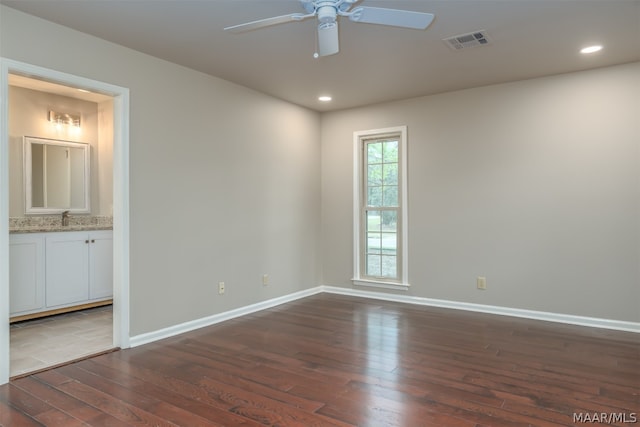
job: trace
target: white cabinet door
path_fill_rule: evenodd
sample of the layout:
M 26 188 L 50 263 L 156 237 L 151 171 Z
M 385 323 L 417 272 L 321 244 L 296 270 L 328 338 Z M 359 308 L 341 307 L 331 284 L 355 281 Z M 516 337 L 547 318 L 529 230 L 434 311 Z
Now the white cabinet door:
M 9 255 L 10 315 L 14 316 L 43 309 L 45 304 L 45 251 L 44 236 L 40 234 L 21 234 L 10 236 Z
M 10 235 L 10 316 L 35 313 L 42 311 L 109 299 L 113 294 L 113 246 L 112 232 L 108 230 L 102 231 L 90 231 L 19 234 Z
M 94 231 L 89 234 L 90 243 L 89 246 L 89 300 L 99 299 L 110 298 L 113 294 L 113 240 L 111 231 Z
M 89 245 L 88 232 L 65 232 L 63 233 L 52 233 L 46 237 L 46 304 L 48 308 L 75 303 L 85 302 L 89 297 Z

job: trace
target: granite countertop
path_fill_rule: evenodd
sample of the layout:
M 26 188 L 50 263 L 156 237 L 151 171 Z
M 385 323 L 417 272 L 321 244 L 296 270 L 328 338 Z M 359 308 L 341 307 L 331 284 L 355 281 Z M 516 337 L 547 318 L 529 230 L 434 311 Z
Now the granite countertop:
M 44 226 L 22 227 L 9 227 L 9 234 L 29 233 L 52 232 L 61 232 L 84 231 L 107 230 L 112 230 L 112 225 L 72 225 L 68 226 Z
M 9 234 L 28 233 L 55 232 L 89 231 L 100 230 L 113 230 L 113 221 L 112 217 L 106 216 L 89 216 L 71 215 L 69 218 L 69 225 L 63 226 L 60 215 L 49 215 L 45 216 L 21 217 L 9 217 Z

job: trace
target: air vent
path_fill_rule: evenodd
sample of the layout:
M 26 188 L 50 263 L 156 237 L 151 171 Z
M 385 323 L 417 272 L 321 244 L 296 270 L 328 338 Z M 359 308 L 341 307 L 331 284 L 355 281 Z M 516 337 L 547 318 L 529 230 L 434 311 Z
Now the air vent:
M 490 43 L 490 39 L 489 39 L 485 30 L 480 30 L 469 33 L 458 35 L 444 39 L 443 40 L 448 46 L 454 50 L 459 50 L 481 46 L 486 45 Z

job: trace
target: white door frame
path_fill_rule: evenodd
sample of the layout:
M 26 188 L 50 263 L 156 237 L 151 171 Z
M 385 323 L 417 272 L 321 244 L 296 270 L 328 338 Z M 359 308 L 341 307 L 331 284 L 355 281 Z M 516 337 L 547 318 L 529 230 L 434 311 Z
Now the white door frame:
M 113 186 L 113 198 L 114 288 L 113 343 L 114 347 L 126 348 L 130 347 L 129 322 L 130 318 L 129 289 L 129 121 L 129 89 L 16 61 L 0 57 L 0 385 L 8 383 L 10 374 L 10 335 L 9 320 L 10 316 L 9 297 L 9 204 L 8 117 L 8 74 L 15 73 L 40 78 L 69 86 L 100 92 L 114 97 Z

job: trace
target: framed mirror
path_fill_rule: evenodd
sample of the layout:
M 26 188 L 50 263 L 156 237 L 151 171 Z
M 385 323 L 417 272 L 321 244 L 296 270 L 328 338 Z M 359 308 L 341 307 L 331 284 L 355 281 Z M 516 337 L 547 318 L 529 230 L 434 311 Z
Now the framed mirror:
M 90 145 L 86 143 L 57 140 L 24 136 L 24 178 L 25 188 L 26 214 L 51 214 L 60 213 L 67 210 L 71 213 L 90 213 L 89 181 L 90 151 Z

